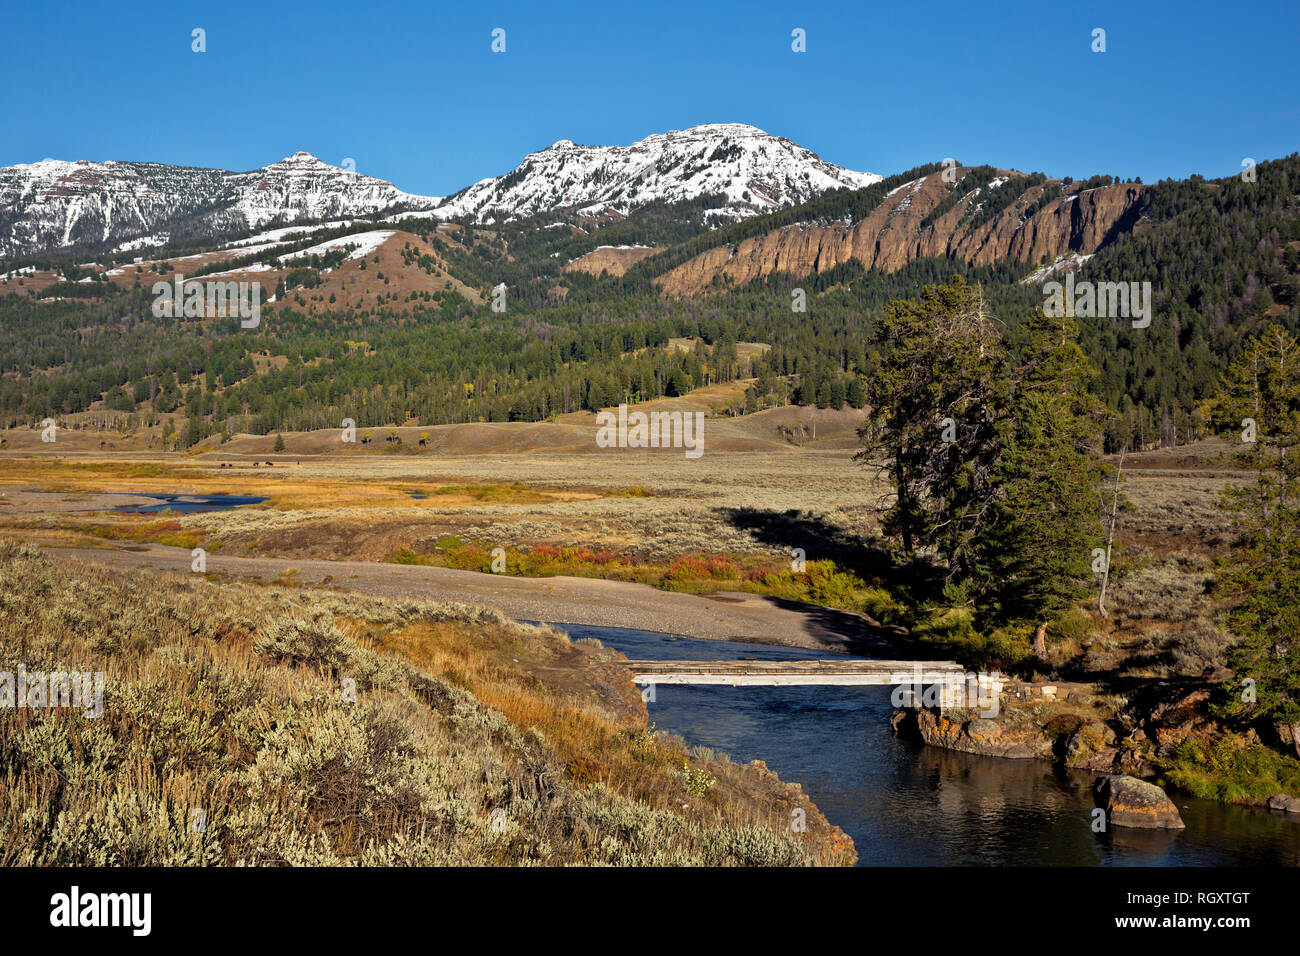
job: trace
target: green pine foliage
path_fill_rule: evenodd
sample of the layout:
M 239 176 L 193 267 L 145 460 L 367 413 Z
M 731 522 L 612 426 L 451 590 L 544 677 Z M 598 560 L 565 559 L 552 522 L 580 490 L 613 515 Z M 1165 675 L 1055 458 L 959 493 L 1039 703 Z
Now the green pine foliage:
M 871 381 L 872 410 L 863 434 L 867 445 L 860 458 L 876 465 L 889 477 L 896 496 L 884 512 L 882 528 L 900 544 L 905 558 L 928 554 L 944 564 L 951 597 L 974 604 L 979 620 L 990 629 L 1009 624 L 1043 625 L 1072 608 L 1087 589 L 1093 550 L 1102 539 L 1096 487 L 1105 474 L 1100 459 L 1101 404 L 1087 390 L 1095 373 L 1079 347 L 1072 319 L 1036 316 L 1027 322 L 1019 363 L 1014 362 L 980 289 L 956 278 L 944 285 L 924 287 L 919 302 L 894 303 L 882 323 L 882 335 L 888 347 Z
M 1095 373 L 1077 343 L 1077 331 L 1071 318 L 1047 318 L 1040 313 L 1029 322 L 1030 343 L 1015 379 L 1015 390 L 1007 415 L 999 424 L 1001 454 L 996 473 L 997 494 L 987 534 L 981 540 L 977 606 L 981 617 L 993 621 L 1026 621 L 1040 624 L 1073 608 L 1086 592 L 1092 572 L 1093 551 L 1102 541 L 1097 488 L 1105 473 L 1100 458 L 1101 405 L 1087 390 Z
M 879 327 L 884 356 L 869 382 L 870 417 L 865 430 L 868 446 L 861 458 L 886 472 L 897 496 L 882 518 L 885 531 L 898 537 L 907 556 L 929 551 L 938 552 L 953 576 L 971 571 L 973 544 L 986 515 L 994 470 L 996 426 L 994 416 L 1003 399 L 1000 393 L 1007 372 L 1000 327 L 986 305 L 981 289 L 956 276 L 950 283 L 923 288 L 920 302 L 901 301 L 890 304 Z
M 1245 350 L 1224 375 L 1214 406 L 1217 419 L 1228 427 L 1241 429 L 1242 437 L 1255 439 L 1241 455 L 1256 475 L 1253 485 L 1228 488 L 1224 503 L 1236 516 L 1239 535 L 1230 558 L 1222 562 L 1219 585 L 1224 594 L 1237 602 L 1227 621 L 1241 640 L 1228 654 L 1237 679 L 1227 687 L 1221 711 L 1231 716 L 1267 719 L 1300 731 L 1300 343 L 1281 326 L 1271 326 L 1247 343 Z M 1239 683 L 1253 680 L 1253 698 Z

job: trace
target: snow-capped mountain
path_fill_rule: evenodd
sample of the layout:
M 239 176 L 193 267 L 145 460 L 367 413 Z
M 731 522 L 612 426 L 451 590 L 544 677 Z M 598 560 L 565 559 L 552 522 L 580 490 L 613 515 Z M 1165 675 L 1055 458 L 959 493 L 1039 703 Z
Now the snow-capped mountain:
M 864 187 L 880 180 L 882 176 L 843 169 L 790 141 L 744 124 L 710 124 L 650 136 L 630 146 L 581 146 L 565 139 L 526 157 L 517 169 L 503 176 L 483 180 L 446 200 L 436 214 L 446 218 L 469 216 L 481 222 L 519 218 L 560 208 L 577 207 L 583 212 L 621 211 L 656 202 L 678 202 L 721 193 L 727 200 L 717 214 L 727 218 L 741 218 L 808 200 L 831 189 Z
M 364 215 L 396 207 L 408 209 L 432 209 L 442 201 L 442 197 L 427 197 L 407 193 L 385 181 L 332 166 L 305 152 L 299 152 L 281 161 L 256 171 L 228 176 L 227 182 L 233 196 L 233 209 L 255 228 L 275 218 L 318 219 Z
M 331 166 L 303 151 L 263 168 L 245 173 L 137 162 L 45 161 L 0 168 L 0 258 L 73 247 L 143 249 L 166 241 L 312 220 L 364 216 L 385 210 L 430 212 L 441 218 L 471 217 L 481 223 L 521 218 L 554 210 L 576 208 L 585 213 L 623 212 L 655 202 L 679 202 L 720 195 L 723 203 L 708 214 L 721 220 L 742 218 L 808 200 L 832 189 L 862 187 L 881 180 L 876 174 L 844 170 L 791 141 L 742 124 L 712 124 L 650 136 L 630 146 L 579 146 L 567 139 L 527 156 L 518 168 L 504 176 L 483 180 L 447 199 L 407 194 L 388 182 Z
M 0 169 L 0 258 L 66 247 L 116 243 L 126 247 L 152 245 L 150 237 L 160 232 L 175 238 L 255 228 L 271 223 L 363 215 L 394 208 L 431 209 L 442 199 L 408 194 L 385 181 L 331 166 L 303 151 L 266 167 L 243 173 L 149 163 L 44 160 Z

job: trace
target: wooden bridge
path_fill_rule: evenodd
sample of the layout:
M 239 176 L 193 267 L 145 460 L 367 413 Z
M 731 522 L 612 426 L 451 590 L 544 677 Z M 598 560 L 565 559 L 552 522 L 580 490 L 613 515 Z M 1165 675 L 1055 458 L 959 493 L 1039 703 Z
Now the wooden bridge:
M 947 661 L 935 662 L 849 659 L 841 660 L 752 661 L 664 661 L 632 660 L 627 663 L 634 669 L 633 683 L 720 685 L 730 686 L 831 685 L 877 685 L 965 683 L 966 673 L 957 663 Z
M 627 662 L 633 671 L 633 683 L 640 685 L 791 686 L 892 686 L 901 689 L 900 700 L 909 705 L 915 695 L 940 707 L 976 706 L 978 702 L 995 700 L 1001 692 L 1001 676 L 972 675 L 953 661 L 913 661 L 858 659 L 758 661 L 666 661 L 632 660 Z

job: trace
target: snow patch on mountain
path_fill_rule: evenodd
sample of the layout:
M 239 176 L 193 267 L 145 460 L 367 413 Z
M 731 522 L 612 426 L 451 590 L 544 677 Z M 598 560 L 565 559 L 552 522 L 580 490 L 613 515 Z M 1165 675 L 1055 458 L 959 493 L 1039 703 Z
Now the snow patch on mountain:
M 301 151 L 261 169 L 243 173 L 151 163 L 44 160 L 0 169 L 0 258 L 59 248 L 114 243 L 122 252 L 152 244 L 151 237 L 165 234 L 173 240 L 310 220 L 366 216 L 392 208 L 432 210 L 443 198 L 412 195 L 378 179 L 332 166 Z
M 659 202 L 674 203 L 718 195 L 722 205 L 712 212 L 720 218 L 737 219 L 806 201 L 833 189 L 865 187 L 883 178 L 875 174 L 842 169 L 789 140 L 744 124 L 710 124 L 650 136 L 630 146 L 580 146 L 566 139 L 525 157 L 520 166 L 507 175 L 481 181 L 446 200 L 436 211 L 443 218 L 471 217 L 483 223 L 521 218 L 562 208 L 576 208 L 585 215 L 626 214 L 633 208 Z
M 1073 272 L 1090 260 L 1096 253 L 1084 255 L 1074 252 L 1057 256 L 1053 262 L 1042 266 L 1020 281 L 1021 285 L 1039 284 L 1058 272 Z
M 165 245 L 170 237 L 165 234 L 155 236 L 143 236 L 120 244 L 112 249 L 111 253 L 118 253 Z
M 350 225 L 352 220 L 339 220 L 312 225 L 302 225 L 285 227 L 264 231 L 247 238 L 233 241 L 225 247 L 229 249 L 242 248 L 249 246 L 259 246 L 266 243 L 277 244 L 284 242 L 287 237 L 294 235 L 309 235 L 316 232 L 339 228 Z
M 395 234 L 395 232 L 381 230 L 348 235 L 323 242 L 295 253 L 284 261 L 290 261 L 315 255 L 323 255 L 333 250 L 355 246 L 356 248 L 348 252 L 347 259 L 360 259 L 374 251 Z

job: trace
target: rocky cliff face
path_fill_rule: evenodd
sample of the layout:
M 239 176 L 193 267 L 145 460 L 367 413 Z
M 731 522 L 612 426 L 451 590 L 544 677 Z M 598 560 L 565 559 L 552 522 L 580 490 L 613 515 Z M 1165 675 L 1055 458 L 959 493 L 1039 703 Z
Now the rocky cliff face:
M 639 246 L 601 246 L 567 264 L 564 271 L 580 271 L 599 276 L 603 271 L 613 276 L 621 276 L 635 263 L 659 251 L 653 247 Z
M 1056 191 L 1055 181 L 1029 188 L 1019 199 L 987 221 L 974 226 L 967 214 L 976 210 L 986 189 L 973 192 L 927 223 L 952 188 L 938 172 L 895 189 L 868 217 L 854 224 L 795 225 L 707 251 L 664 274 L 656 282 L 669 295 L 685 296 L 706 290 L 719 276 L 740 285 L 776 272 L 800 276 L 826 271 L 856 258 L 863 266 L 891 272 L 918 258 L 948 257 L 978 266 L 1008 259 L 1034 264 L 1070 252 L 1090 255 L 1116 235 L 1133 228 L 1143 185 L 1104 186 L 1047 202 L 1026 218 L 1024 214 L 1050 189 Z

